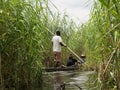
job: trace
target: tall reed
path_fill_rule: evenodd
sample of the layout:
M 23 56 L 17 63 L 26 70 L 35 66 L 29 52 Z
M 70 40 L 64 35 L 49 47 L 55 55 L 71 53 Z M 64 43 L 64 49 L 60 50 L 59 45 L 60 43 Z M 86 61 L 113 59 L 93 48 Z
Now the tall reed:
M 49 33 L 44 29 L 46 29 L 45 22 L 47 16 L 45 11 L 49 10 L 48 9 L 47 5 L 47 1 L 45 0 L 38 1 L 38 0 L 33 1 L 29 0 L 25 1 L 26 0 L 1 0 L 0 3 L 0 56 L 1 66 L 0 71 L 1 83 L 2 87 L 7 88 L 14 87 L 17 89 L 25 87 L 30 87 L 30 85 L 36 85 L 36 81 L 37 82 L 39 86 L 42 81 L 42 76 L 41 78 L 42 73 L 41 69 L 42 65 L 42 60 L 44 59 L 43 52 L 45 52 L 48 50 L 44 47 L 49 44 L 44 41 L 47 33 Z
M 42 82 L 42 72 L 41 68 L 45 65 L 46 66 L 51 66 L 53 61 L 52 46 L 51 42 L 52 34 L 53 33 L 55 32 L 58 27 L 62 33 L 63 40 L 69 47 L 69 39 L 71 35 L 75 33 L 74 28 L 75 30 L 76 26 L 73 20 L 68 18 L 66 14 L 62 15 L 58 13 L 53 14 L 48 4 L 49 4 L 48 0 L 1 0 L 0 3 L 0 76 L 1 78 L 0 83 L 3 88 L 10 88 L 12 87 L 16 89 L 23 88 L 27 88 L 33 85 L 36 85 L 40 87 Z M 67 58 L 69 51 L 65 50 L 64 49 L 63 52 L 62 58 L 65 60 Z
M 85 63 L 89 63 L 87 67 L 92 69 L 97 70 L 98 74 L 98 78 L 97 80 L 99 84 L 99 88 L 103 90 L 112 90 L 110 89 L 119 90 L 120 88 L 119 75 L 120 67 L 119 69 L 120 64 L 119 59 L 120 53 L 119 49 L 120 43 L 119 39 L 120 37 L 120 30 L 119 32 L 120 26 L 120 14 L 119 16 L 120 8 L 119 10 L 120 6 L 119 5 L 120 1 L 116 0 L 106 0 L 108 1 L 102 0 L 100 0 L 95 2 L 94 7 L 91 12 L 91 17 L 88 23 L 83 24 L 79 30 L 76 35 L 82 36 L 79 38 L 83 43 L 84 51 L 86 53 L 87 57 L 87 62 Z

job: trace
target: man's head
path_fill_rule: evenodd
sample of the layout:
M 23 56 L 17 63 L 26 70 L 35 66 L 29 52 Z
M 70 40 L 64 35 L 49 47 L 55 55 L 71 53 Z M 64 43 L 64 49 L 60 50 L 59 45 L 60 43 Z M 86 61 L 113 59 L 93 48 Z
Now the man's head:
M 70 54 L 69 57 L 69 59 L 73 59 L 73 54 Z
M 87 57 L 83 54 L 82 53 L 80 57 L 83 59 L 85 59 Z
M 60 30 L 56 31 L 56 35 L 60 36 L 60 31 L 58 31 Z

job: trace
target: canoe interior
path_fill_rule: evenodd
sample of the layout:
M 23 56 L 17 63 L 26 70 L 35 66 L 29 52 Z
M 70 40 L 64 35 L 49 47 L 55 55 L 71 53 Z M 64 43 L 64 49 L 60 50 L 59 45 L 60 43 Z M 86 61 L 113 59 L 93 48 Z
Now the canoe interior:
M 80 68 L 78 67 L 45 67 L 41 69 L 48 72 L 57 71 L 65 71 L 78 70 Z

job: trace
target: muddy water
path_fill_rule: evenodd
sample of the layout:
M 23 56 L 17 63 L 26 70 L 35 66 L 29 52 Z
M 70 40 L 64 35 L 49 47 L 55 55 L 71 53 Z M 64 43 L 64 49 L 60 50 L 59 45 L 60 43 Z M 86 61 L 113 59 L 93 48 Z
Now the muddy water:
M 64 88 L 66 89 L 62 89 L 64 90 L 87 90 L 86 83 L 87 82 L 89 78 L 88 75 L 93 74 L 94 74 L 94 71 L 59 71 L 55 72 L 44 72 L 43 75 L 43 79 L 44 77 L 43 82 L 43 89 L 41 90 L 62 90 L 59 88 Z

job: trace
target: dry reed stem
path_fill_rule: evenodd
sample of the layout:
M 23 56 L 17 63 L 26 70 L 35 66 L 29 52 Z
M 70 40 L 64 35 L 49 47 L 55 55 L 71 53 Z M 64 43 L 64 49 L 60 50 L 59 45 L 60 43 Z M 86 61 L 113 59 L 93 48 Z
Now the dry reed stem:
M 108 62 L 103 72 L 103 76 L 104 75 L 112 59 L 112 58 L 119 47 L 120 41 L 120 39 L 116 47 L 112 53 L 111 54 Z

